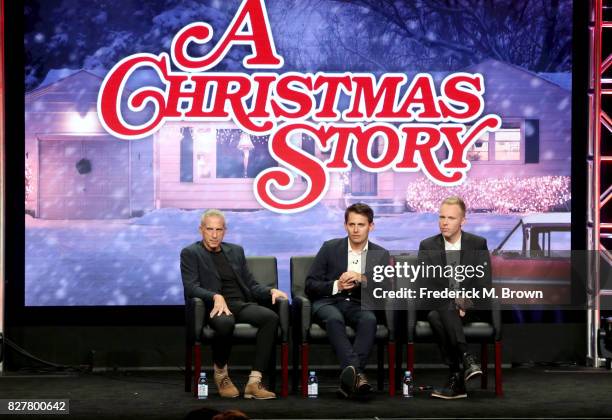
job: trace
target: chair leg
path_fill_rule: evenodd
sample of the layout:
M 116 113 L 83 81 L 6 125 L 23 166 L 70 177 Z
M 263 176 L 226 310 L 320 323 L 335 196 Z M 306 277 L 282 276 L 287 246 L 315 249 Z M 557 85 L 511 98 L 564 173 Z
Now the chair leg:
M 502 341 L 496 341 L 495 344 L 495 392 L 498 397 L 503 396 L 502 381 Z
M 192 344 L 186 344 L 185 349 L 185 363 L 184 386 L 184 392 L 191 392 L 191 381 L 193 357 L 192 348 Z
M 309 347 L 308 343 L 302 343 L 301 348 L 301 389 L 303 397 L 307 397 L 308 386 L 307 385 L 308 378 L 309 358 Z
M 481 380 L 481 389 L 487 389 L 488 385 L 488 343 L 481 343 L 481 367 L 482 371 Z
M 377 388 L 379 392 L 384 389 L 384 343 L 378 343 L 377 346 Z
M 395 368 L 396 346 L 394 341 L 389 341 L 388 346 L 388 358 L 389 380 L 389 394 L 392 398 L 395 394 L 395 373 L 396 369 Z
M 276 354 L 276 349 L 274 349 L 271 354 L 268 366 L 268 385 L 269 389 L 273 392 L 276 392 L 276 359 L 277 361 Z
M 403 363 L 402 348 L 400 343 L 396 348 L 395 367 L 396 372 L 395 373 L 395 382 L 396 386 L 402 382 L 402 378 L 403 372 L 402 373 Z M 394 390 L 397 391 L 397 388 Z
M 281 378 L 282 376 L 281 384 L 281 397 L 286 398 L 288 395 L 288 368 L 289 358 L 288 343 L 281 343 Z
M 410 371 L 414 379 L 414 343 L 409 342 L 408 344 L 407 342 L 407 370 Z
M 292 347 L 292 393 L 297 395 L 298 391 L 299 381 L 299 370 L 300 348 L 298 344 L 297 345 L 298 341 L 295 337 L 293 340 Z
M 201 347 L 200 343 L 196 343 L 194 347 L 194 364 L 193 387 L 193 395 L 197 397 L 197 384 L 201 370 L 202 366 L 201 361 Z

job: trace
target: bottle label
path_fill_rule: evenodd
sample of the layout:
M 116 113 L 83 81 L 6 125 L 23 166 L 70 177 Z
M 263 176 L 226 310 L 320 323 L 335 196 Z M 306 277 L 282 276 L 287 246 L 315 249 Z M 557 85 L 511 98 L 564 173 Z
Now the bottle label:
M 404 398 L 405 397 L 412 397 L 413 395 L 413 387 L 411 383 L 409 382 L 405 382 L 404 381 L 402 389 Z
M 208 396 L 208 385 L 206 384 L 198 384 L 198 398 L 203 399 L 207 398 Z
M 314 396 L 318 395 L 318 384 L 316 383 L 310 383 L 308 386 L 308 395 L 310 396 Z

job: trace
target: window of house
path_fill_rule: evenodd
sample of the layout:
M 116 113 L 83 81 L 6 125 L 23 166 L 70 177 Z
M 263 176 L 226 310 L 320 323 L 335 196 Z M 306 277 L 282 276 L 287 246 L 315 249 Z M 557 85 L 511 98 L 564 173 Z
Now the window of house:
M 517 161 L 521 160 L 521 130 L 519 126 L 515 128 L 501 128 L 492 134 L 495 140 L 495 161 Z
M 195 129 L 194 138 L 194 147 L 193 159 L 194 175 L 194 182 L 198 183 L 213 177 L 216 171 L 215 147 L 216 135 L 216 131 L 214 128 L 206 127 L 200 127 Z
M 269 136 L 253 136 L 246 133 L 239 129 L 218 129 L 216 133 L 217 150 L 216 163 L 216 178 L 253 178 L 259 174 L 264 169 L 277 166 L 276 162 L 271 156 L 268 151 L 268 140 Z
M 193 128 L 186 126 L 180 128 L 181 137 L 180 142 L 180 182 L 185 183 L 189 183 L 193 182 Z
M 501 128 L 493 132 L 486 133 L 477 140 L 467 153 L 468 160 L 473 162 L 500 163 L 539 163 L 539 120 L 517 120 L 505 119 Z
M 489 161 L 489 133 L 485 133 L 476 141 L 470 150 L 468 150 L 467 156 L 468 160 L 473 161 Z

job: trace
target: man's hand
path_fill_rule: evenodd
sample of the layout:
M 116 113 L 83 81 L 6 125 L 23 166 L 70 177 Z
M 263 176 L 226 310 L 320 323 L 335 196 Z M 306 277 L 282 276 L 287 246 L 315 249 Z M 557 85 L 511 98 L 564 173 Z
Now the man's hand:
M 213 299 L 214 301 L 214 306 L 211 312 L 210 313 L 210 317 L 219 316 L 223 314 L 228 315 L 233 315 L 232 314 L 229 309 L 223 296 L 219 294 L 215 294 Z
M 275 304 L 277 299 L 288 299 L 288 297 L 286 293 L 278 289 L 273 288 L 270 291 L 272 299 L 272 304 Z
M 349 271 L 342 274 L 338 280 L 338 290 L 349 290 L 355 287 L 361 280 L 362 275 L 359 273 Z
M 344 273 L 340 276 L 340 280 L 344 280 L 351 281 L 356 284 L 361 282 L 362 281 L 364 277 L 362 274 L 353 271 L 349 271 Z
M 465 298 L 455 298 L 455 304 L 457 308 L 459 311 L 460 317 L 464 317 L 466 313 L 466 311 L 474 306 L 474 305 L 471 299 Z

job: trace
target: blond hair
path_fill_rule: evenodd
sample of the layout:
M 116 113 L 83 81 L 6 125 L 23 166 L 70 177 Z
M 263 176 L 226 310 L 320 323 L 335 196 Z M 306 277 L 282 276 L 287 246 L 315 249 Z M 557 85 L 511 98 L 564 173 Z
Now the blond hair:
M 457 196 L 451 196 L 446 198 L 442 201 L 441 206 L 446 204 L 447 205 L 458 205 L 462 211 L 463 216 L 465 216 L 466 212 L 466 207 L 465 203 L 461 197 Z

